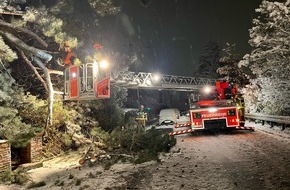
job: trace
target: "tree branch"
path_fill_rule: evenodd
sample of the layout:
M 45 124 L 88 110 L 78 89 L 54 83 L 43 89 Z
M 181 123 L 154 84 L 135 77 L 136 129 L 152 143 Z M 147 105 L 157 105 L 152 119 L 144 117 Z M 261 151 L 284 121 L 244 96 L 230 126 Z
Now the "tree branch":
M 36 34 L 31 31 L 24 28 L 21 28 L 13 25 L 2 20 L 0 20 L 0 29 L 5 30 L 10 29 L 8 30 L 15 31 L 16 31 L 24 33 L 32 37 L 39 42 L 42 46 L 46 47 L 49 45 Z
M 27 45 L 27 44 L 20 39 L 15 36 L 12 34 L 5 31 L 0 30 L 0 34 L 1 34 L 9 41 L 15 46 L 22 50 L 23 51 L 29 53 L 31 53 L 36 56 L 46 61 L 47 62 L 51 60 L 52 58 L 52 56 L 44 51 L 44 50 L 39 49 L 32 46 Z
M 48 71 L 50 75 L 51 74 L 62 75 L 63 76 L 64 75 L 63 71 L 54 70 L 50 70 Z
M 48 109 L 47 126 L 52 125 L 53 117 L 53 106 L 54 98 L 53 100 L 54 95 L 54 91 L 52 81 L 51 83 L 51 78 L 49 72 L 49 70 L 38 57 L 34 56 L 36 57 L 33 57 L 33 61 L 43 70 L 45 77 L 46 82 L 48 89 Z
M 65 92 L 55 91 L 54 92 L 55 94 L 59 94 L 63 95 L 64 93 Z
M 0 11 L 0 14 L 9 15 L 23 16 L 24 14 L 24 12 L 22 11 L 9 12 L 5 11 Z
M 37 77 L 43 85 L 46 91 L 48 92 L 48 87 L 46 83 L 40 75 L 37 70 L 35 66 L 32 65 L 34 64 L 32 64 L 24 53 L 23 51 L 19 50 L 20 54 L 25 61 L 33 71 L 36 75 Z

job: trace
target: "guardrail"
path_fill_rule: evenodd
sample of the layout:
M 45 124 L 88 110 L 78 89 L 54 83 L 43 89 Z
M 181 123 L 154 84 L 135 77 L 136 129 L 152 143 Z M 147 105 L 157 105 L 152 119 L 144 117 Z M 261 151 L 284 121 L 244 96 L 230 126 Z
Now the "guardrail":
M 274 125 L 274 123 L 277 123 L 282 124 L 282 129 L 283 131 L 286 127 L 286 125 L 290 125 L 290 116 L 280 116 L 270 115 L 262 114 L 250 113 L 246 113 L 245 116 L 247 119 L 251 119 L 260 120 L 262 121 L 262 125 L 264 125 L 266 120 L 267 121 L 270 122 L 271 127 L 275 126 Z

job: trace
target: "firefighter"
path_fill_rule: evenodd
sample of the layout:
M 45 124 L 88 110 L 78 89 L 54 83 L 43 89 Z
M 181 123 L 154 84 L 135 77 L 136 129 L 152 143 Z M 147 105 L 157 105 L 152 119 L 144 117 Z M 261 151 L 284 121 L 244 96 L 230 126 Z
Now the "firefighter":
M 72 65 L 76 65 L 80 64 L 80 60 L 77 58 L 76 54 L 73 53 L 70 46 L 70 42 L 68 41 L 61 43 L 60 49 L 61 53 L 62 61 L 65 67 L 68 67 Z
M 144 109 L 145 108 L 144 105 L 141 105 L 139 111 L 137 113 L 136 122 L 137 120 L 137 125 L 141 127 L 145 128 L 147 119 L 147 114 Z

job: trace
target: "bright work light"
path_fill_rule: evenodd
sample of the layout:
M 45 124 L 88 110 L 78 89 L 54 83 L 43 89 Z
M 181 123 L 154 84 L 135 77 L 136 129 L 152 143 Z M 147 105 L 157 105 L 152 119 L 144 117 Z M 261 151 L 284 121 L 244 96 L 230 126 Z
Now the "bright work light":
M 104 69 L 108 68 L 109 65 L 107 61 L 106 60 L 102 60 L 100 63 L 100 68 Z
M 153 75 L 153 79 L 155 82 L 159 82 L 161 77 L 160 78 L 160 74 L 156 73 L 154 74 Z
M 211 92 L 211 87 L 207 86 L 204 88 L 204 92 L 207 94 Z

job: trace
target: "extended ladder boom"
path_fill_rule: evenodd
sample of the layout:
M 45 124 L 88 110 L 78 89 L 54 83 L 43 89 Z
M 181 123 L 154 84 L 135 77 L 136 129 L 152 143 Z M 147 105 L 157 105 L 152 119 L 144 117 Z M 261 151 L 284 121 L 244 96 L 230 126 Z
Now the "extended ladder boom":
M 206 78 L 192 77 L 182 76 L 164 75 L 160 75 L 153 73 L 149 73 L 141 72 L 137 73 L 133 72 L 123 72 L 119 73 L 112 73 L 111 76 L 111 83 L 123 86 L 127 88 L 137 89 L 138 88 L 162 89 L 166 89 L 168 90 L 172 89 L 182 91 L 188 91 L 197 90 L 206 85 L 215 85 L 215 79 Z

